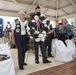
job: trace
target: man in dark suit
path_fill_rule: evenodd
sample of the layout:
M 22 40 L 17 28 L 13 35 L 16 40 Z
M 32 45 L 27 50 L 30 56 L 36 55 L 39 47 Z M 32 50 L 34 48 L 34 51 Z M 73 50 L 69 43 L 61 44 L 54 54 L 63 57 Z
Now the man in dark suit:
M 52 25 L 49 26 L 50 29 L 48 30 L 50 30 L 48 34 L 46 35 L 48 35 L 45 41 L 45 46 L 47 53 L 48 58 L 49 57 L 53 57 L 51 53 L 52 41 Z
M 39 56 L 38 56 L 38 52 L 39 52 L 39 45 L 41 50 L 42 56 L 43 57 L 43 63 L 51 63 L 51 61 L 47 60 L 47 56 L 46 56 L 45 41 L 40 41 L 38 42 L 36 40 L 34 41 L 34 46 L 35 46 L 35 62 L 36 64 L 39 64 Z M 35 15 L 37 15 L 40 16 L 40 13 L 41 13 L 40 7 L 38 6 L 35 8 L 35 12 L 31 15 L 31 20 L 34 20 L 35 18 L 34 17 L 35 17 Z M 37 30 L 38 29 L 38 33 L 40 30 L 41 29 L 41 26 L 40 25 L 42 24 L 40 23 L 40 19 L 39 19 L 39 23 L 37 22 L 35 23 L 35 25 L 32 26 L 37 26 L 37 27 L 35 27 L 35 30 Z M 37 39 L 34 37 L 34 39 Z M 40 27 L 38 27 L 39 25 Z M 38 27 L 38 28 L 37 27 Z

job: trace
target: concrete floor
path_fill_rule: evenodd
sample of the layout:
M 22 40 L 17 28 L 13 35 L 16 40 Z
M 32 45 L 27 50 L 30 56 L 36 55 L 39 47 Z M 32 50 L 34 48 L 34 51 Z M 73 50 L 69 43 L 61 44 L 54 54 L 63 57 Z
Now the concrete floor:
M 42 61 L 42 57 L 40 56 L 39 58 L 40 64 L 35 64 L 35 60 L 33 59 L 35 59 L 34 54 L 33 52 L 29 52 L 29 55 L 27 51 L 26 56 L 27 60 L 26 58 L 25 63 L 26 61 L 28 65 L 26 66 L 24 66 L 24 70 L 19 70 L 18 63 L 17 53 L 17 49 L 11 49 L 11 53 L 14 64 L 16 75 L 26 75 L 30 73 L 44 69 L 52 67 L 57 65 L 64 64 L 56 61 L 55 61 L 54 57 L 49 57 L 48 59 L 52 61 L 52 63 L 48 64 L 43 64 Z

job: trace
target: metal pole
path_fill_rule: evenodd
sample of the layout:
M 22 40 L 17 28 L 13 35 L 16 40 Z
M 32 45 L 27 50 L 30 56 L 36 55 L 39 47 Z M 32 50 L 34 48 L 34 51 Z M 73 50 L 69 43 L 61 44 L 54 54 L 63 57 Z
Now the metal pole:
M 58 20 L 58 0 L 55 2 L 57 2 L 56 5 L 56 20 Z

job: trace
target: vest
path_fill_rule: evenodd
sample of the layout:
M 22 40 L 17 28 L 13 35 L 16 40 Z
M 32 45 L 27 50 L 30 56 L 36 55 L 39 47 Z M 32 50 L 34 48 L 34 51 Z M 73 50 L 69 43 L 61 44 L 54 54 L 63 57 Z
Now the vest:
M 16 37 L 20 37 L 21 35 L 21 25 L 19 20 L 17 19 L 15 19 L 15 24 L 16 24 L 14 32 L 14 36 Z M 26 31 L 26 27 L 25 25 L 25 29 Z
M 4 19 L 0 18 L 0 38 L 4 37 L 3 36 L 3 20 Z
M 17 19 L 15 19 L 15 24 L 16 24 L 14 32 L 15 39 L 17 37 L 19 37 L 21 36 L 21 28 L 20 21 Z

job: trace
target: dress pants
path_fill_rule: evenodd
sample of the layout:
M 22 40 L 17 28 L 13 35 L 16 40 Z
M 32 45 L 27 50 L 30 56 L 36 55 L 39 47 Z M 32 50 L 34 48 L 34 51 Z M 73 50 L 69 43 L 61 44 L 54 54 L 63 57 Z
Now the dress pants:
M 38 57 L 39 51 L 39 47 L 40 45 L 41 53 L 43 58 L 43 62 L 45 62 L 47 59 L 46 55 L 45 42 L 35 42 L 34 40 L 35 52 L 35 60 L 38 61 L 39 61 L 39 55 Z
M 52 42 L 52 35 L 51 35 L 47 37 L 45 41 L 45 46 L 48 56 L 52 55 L 51 54 L 51 50 Z M 48 48 L 47 49 L 47 47 L 48 47 Z
M 15 40 L 18 50 L 18 57 L 19 67 L 23 67 L 25 57 L 26 47 L 26 35 L 21 35 L 21 36 L 17 38 L 16 36 Z

